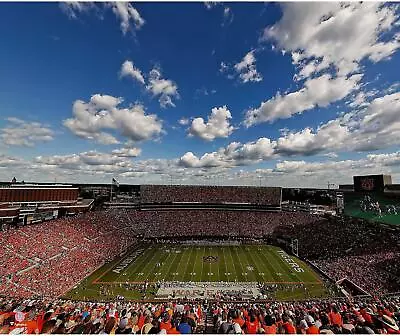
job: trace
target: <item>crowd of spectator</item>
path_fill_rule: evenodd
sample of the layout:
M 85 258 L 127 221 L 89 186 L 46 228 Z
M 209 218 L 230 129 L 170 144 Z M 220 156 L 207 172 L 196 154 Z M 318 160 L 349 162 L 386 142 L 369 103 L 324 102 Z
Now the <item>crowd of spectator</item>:
M 299 223 L 294 227 L 286 225 L 276 229 L 275 234 L 297 238 L 299 243 L 299 254 L 317 265 L 335 281 L 345 278 L 352 281 L 363 289 L 371 293 L 381 294 L 400 290 L 399 265 L 398 261 L 400 257 L 400 236 L 398 231 L 393 231 L 382 226 L 356 219 L 346 218 L 342 221 L 333 218 L 329 220 L 325 220 L 318 222 L 307 222 Z
M 292 303 L 274 302 L 263 304 L 218 304 L 212 305 L 214 333 L 257 334 L 371 334 L 376 333 L 399 334 L 400 308 L 400 303 L 398 298 L 375 299 L 371 300 L 355 300 L 351 302 L 343 300 L 309 301 Z
M 116 302 L 81 302 L 52 299 L 41 300 L 0 298 L 0 333 L 26 334 L 188 334 L 210 332 L 222 334 L 391 334 L 399 334 L 400 308 L 400 297 L 375 297 L 375 298 L 347 300 L 343 299 L 333 299 L 322 301 L 279 302 L 273 301 L 258 303 L 253 302 L 238 303 L 215 301 L 209 303 L 203 300 L 195 301 L 174 301 L 158 303 L 143 303 L 122 301 Z
M 258 205 L 280 205 L 281 199 L 281 187 L 267 187 L 233 186 L 196 186 L 174 185 L 142 185 L 140 190 L 141 200 L 142 203 L 164 203 L 181 202 L 198 203 L 211 204 L 238 203 Z
M 212 210 L 149 210 L 143 211 L 127 210 L 128 215 L 137 232 L 147 237 L 178 237 L 225 236 L 236 236 L 260 239 L 272 233 L 277 227 L 297 225 L 297 223 L 310 222 L 319 222 L 321 218 L 305 213 L 281 212 L 275 213 L 258 211 Z
M 113 259 L 126 250 L 137 241 L 135 237 L 135 231 L 125 214 L 112 210 L 97 212 L 92 212 L 23 227 L 0 233 L 0 259 L 1 263 L 0 272 L 0 294 L 24 297 L 41 296 L 48 296 L 55 297 L 61 295 L 105 262 Z

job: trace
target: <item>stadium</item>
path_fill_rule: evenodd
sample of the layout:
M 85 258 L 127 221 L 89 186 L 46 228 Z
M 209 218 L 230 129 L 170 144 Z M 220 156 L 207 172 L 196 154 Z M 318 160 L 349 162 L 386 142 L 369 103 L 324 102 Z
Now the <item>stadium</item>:
M 379 220 L 367 220 L 358 215 L 358 211 L 367 211 L 362 203 L 355 212 L 354 197 L 384 197 L 384 191 L 394 186 L 381 175 L 364 179 L 373 179 L 380 190 L 371 187 L 372 182 L 359 184 L 356 176 L 352 192 L 348 185 L 336 190 L 318 191 L 331 195 L 332 204 L 323 212 L 315 212 L 316 204 L 283 200 L 287 191 L 279 187 L 154 185 L 122 186 L 115 179 L 109 188 L 109 196 L 92 208 L 80 207 L 78 212 L 62 213 L 29 224 L 23 216 L 3 216 L 3 230 L 0 234 L 1 261 L 0 274 L 0 310 L 5 330 L 13 324 L 26 333 L 32 333 L 40 325 L 41 332 L 77 332 L 92 333 L 113 321 L 114 332 L 159 333 L 161 329 L 179 332 L 188 324 L 192 333 L 219 333 L 224 323 L 248 333 L 288 333 L 291 329 L 300 332 L 312 329 L 316 321 L 336 332 L 349 331 L 343 327 L 355 318 L 353 328 L 364 333 L 370 330 L 397 332 L 396 317 L 399 313 L 400 265 L 399 232 L 395 215 L 391 213 L 393 225 L 382 224 Z M 3 202 L 2 211 L 7 214 L 9 208 L 24 214 L 25 202 L 19 200 L 19 208 L 15 202 Z M 95 187 L 79 185 L 80 194 Z M 83 204 L 94 204 L 92 199 L 78 201 Z M 346 198 L 349 202 L 351 211 L 346 210 Z
M 361 1 L 148 1 L 75 1 L 0 3 L 1 48 L 0 76 L 0 334 L 352 334 L 400 334 L 400 78 L 400 13 L 400 5 L 395 2 Z

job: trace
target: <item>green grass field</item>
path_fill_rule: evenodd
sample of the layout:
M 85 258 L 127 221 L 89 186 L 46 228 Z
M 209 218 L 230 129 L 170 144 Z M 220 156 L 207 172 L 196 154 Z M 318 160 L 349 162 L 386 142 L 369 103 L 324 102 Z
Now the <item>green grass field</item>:
M 319 297 L 326 295 L 325 287 L 317 273 L 311 269 L 308 265 L 297 258 L 287 255 L 277 247 L 265 245 L 213 246 L 195 246 L 153 244 L 139 246 L 126 255 L 103 266 L 65 296 L 76 299 L 89 298 L 100 298 L 99 288 L 107 286 L 112 289 L 112 295 L 120 294 L 129 299 L 140 299 L 140 294 L 125 288 L 124 284 L 136 284 L 146 282 L 171 281 L 215 282 L 219 281 L 230 282 L 258 282 L 284 285 L 288 287 L 303 284 L 309 288 L 308 296 Z M 279 298 L 304 298 L 305 294 L 301 288 L 289 291 L 281 290 L 276 293 Z M 149 290 L 146 297 L 150 298 L 155 294 Z M 281 254 L 292 259 L 292 261 L 285 260 Z
M 360 200 L 364 197 L 360 196 L 355 196 L 345 195 L 345 204 L 344 213 L 349 216 L 387 224 L 394 225 L 400 225 L 400 212 L 398 212 L 398 215 L 391 214 L 387 214 L 383 211 L 382 217 L 380 217 L 375 213 L 371 211 L 363 212 L 360 207 Z M 382 209 L 383 209 L 385 205 L 395 205 L 400 206 L 399 202 L 394 200 L 386 198 L 376 194 L 374 194 L 370 197 L 375 201 L 378 201 Z

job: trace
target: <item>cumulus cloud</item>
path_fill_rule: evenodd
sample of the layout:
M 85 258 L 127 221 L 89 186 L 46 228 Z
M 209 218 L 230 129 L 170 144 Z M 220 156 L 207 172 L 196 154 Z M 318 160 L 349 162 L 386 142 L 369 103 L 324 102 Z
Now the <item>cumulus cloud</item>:
M 236 142 L 231 142 L 228 146 L 220 148 L 217 152 L 206 153 L 200 157 L 197 156 L 191 152 L 187 152 L 180 158 L 179 163 L 181 166 L 195 168 L 220 167 L 232 167 L 250 164 L 271 159 L 274 155 L 274 144 L 269 138 L 261 138 L 256 141 L 243 144 Z
M 104 131 L 106 129 L 115 131 L 133 141 L 139 141 L 148 140 L 158 136 L 162 131 L 162 123 L 155 114 L 146 114 L 142 105 L 132 105 L 126 109 L 119 106 L 124 99 L 107 95 L 94 94 L 88 103 L 81 100 L 75 101 L 73 105 L 73 117 L 64 120 L 63 124 L 72 132 L 79 137 L 105 144 L 115 144 L 119 142 L 113 135 Z
M 265 28 L 261 40 L 274 41 L 280 49 L 292 52 L 293 62 L 299 67 L 300 77 L 305 78 L 332 65 L 336 68 L 339 75 L 343 76 L 358 70 L 360 66 L 360 61 L 367 57 L 371 62 L 377 62 L 390 57 L 400 46 L 400 34 L 391 32 L 399 18 L 396 5 L 388 5 L 381 3 L 364 2 L 344 3 L 337 2 L 315 3 L 310 2 L 305 4 L 295 3 L 286 3 L 282 4 L 283 15 L 279 22 L 272 26 Z
M 290 52 L 297 71 L 294 80 L 304 80 L 304 85 L 300 90 L 283 95 L 279 93 L 270 99 L 261 103 L 259 107 L 248 111 L 244 122 L 247 127 L 263 122 L 272 122 L 281 118 L 289 118 L 296 114 L 318 107 L 325 107 L 334 102 L 342 99 L 351 93 L 357 94 L 349 107 L 365 106 L 370 97 L 364 92 L 356 93 L 360 88 L 361 74 L 362 70 L 361 61 L 367 59 L 374 63 L 390 58 L 400 46 L 400 33 L 394 29 L 399 23 L 398 5 L 389 5 L 381 3 L 358 3 L 325 3 L 321 4 L 311 3 L 304 4 L 294 3 L 286 3 L 281 5 L 283 14 L 278 23 L 264 29 L 261 41 L 272 41 L 283 53 Z
M 134 67 L 133 62 L 127 60 L 122 64 L 120 72 L 120 77 L 130 77 L 135 80 L 144 85 L 145 84 L 145 80 L 139 68 Z
M 374 150 L 400 144 L 400 92 L 397 92 L 376 98 L 369 103 L 367 107 L 358 111 L 349 114 L 343 117 L 343 118 L 351 132 L 351 138 L 349 141 L 353 150 Z
M 157 68 L 153 68 L 150 72 L 149 77 L 148 84 L 145 88 L 154 96 L 158 96 L 159 98 L 160 106 L 164 108 L 169 107 L 175 107 L 175 105 L 171 98 L 179 98 L 178 88 L 176 83 L 171 80 L 162 78 L 161 70 Z
M 251 50 L 246 54 L 240 62 L 235 64 L 234 68 L 239 75 L 240 80 L 244 83 L 251 82 L 258 82 L 262 80 L 263 78 L 261 74 L 257 72 L 256 65 L 256 59 L 254 55 L 255 51 L 256 50 Z
M 261 74 L 257 71 L 256 66 L 255 50 L 253 49 L 246 54 L 239 62 L 232 65 L 221 61 L 220 65 L 219 72 L 225 75 L 229 79 L 233 79 L 237 78 L 241 83 L 256 82 L 260 82 L 263 78 Z
M 199 137 L 204 140 L 208 141 L 212 141 L 216 138 L 226 138 L 231 135 L 235 128 L 229 124 L 232 117 L 230 112 L 226 105 L 221 107 L 216 107 L 212 109 L 211 114 L 208 118 L 207 122 L 204 121 L 204 119 L 200 117 L 193 120 L 190 128 L 189 129 L 189 135 Z
M 342 149 L 351 132 L 337 120 L 333 120 L 320 126 L 315 132 L 309 127 L 297 132 L 288 132 L 283 136 L 277 139 L 276 143 L 275 152 L 280 155 L 285 156 L 300 155 L 304 155 L 308 156 L 317 154 L 326 150 L 331 150 Z
M 368 105 L 358 110 L 353 111 L 343 116 L 323 124 L 314 130 L 309 127 L 297 132 L 287 132 L 277 140 L 275 149 L 277 154 L 284 155 L 311 155 L 322 152 L 329 151 L 369 151 L 387 148 L 396 145 L 400 145 L 400 115 L 398 112 L 400 109 L 400 92 L 398 92 L 373 99 Z
M 258 108 L 247 111 L 244 123 L 247 127 L 264 122 L 272 122 L 278 119 L 284 119 L 289 118 L 293 115 L 318 107 L 326 107 L 331 103 L 342 99 L 358 88 L 358 84 L 362 77 L 361 73 L 353 75 L 348 78 L 344 77 L 338 77 L 334 78 L 328 74 L 324 74 L 319 77 L 306 80 L 303 88 L 297 91 L 282 95 L 278 92 L 274 97 L 262 103 Z
M 368 105 L 320 125 L 315 129 L 307 127 L 299 131 L 283 130 L 281 136 L 275 139 L 261 138 L 256 141 L 243 144 L 237 143 L 232 143 L 225 148 L 220 149 L 216 152 L 206 153 L 199 157 L 190 152 L 181 158 L 181 164 L 190 167 L 208 167 L 212 158 L 213 165 L 226 166 L 239 166 L 245 163 L 250 164 L 273 159 L 296 156 L 309 156 L 320 154 L 333 158 L 337 156 L 336 152 L 353 151 L 357 152 L 378 150 L 400 145 L 400 97 L 400 92 L 373 99 Z
M 5 127 L 0 129 L 0 137 L 5 145 L 12 146 L 19 146 L 32 147 L 38 143 L 43 142 L 48 142 L 54 140 L 54 133 L 49 127 L 38 122 L 29 122 L 16 118 L 13 117 L 5 119 L 10 123 Z
M 172 99 L 179 99 L 178 87 L 176 83 L 169 79 L 164 79 L 161 72 L 159 68 L 155 67 L 151 70 L 148 76 L 148 80 L 147 85 L 145 79 L 140 69 L 134 66 L 132 61 L 126 60 L 122 65 L 119 73 L 120 77 L 130 77 L 137 81 L 145 87 L 146 91 L 153 95 L 153 97 L 158 97 L 160 104 L 160 106 L 164 108 L 169 107 L 175 107 L 175 104 Z

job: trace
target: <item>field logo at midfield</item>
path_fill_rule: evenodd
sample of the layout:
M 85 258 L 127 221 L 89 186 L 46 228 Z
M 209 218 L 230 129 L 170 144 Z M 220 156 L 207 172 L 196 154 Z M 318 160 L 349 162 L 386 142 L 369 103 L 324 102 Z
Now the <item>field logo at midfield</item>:
M 304 269 L 299 266 L 286 252 L 282 250 L 278 250 L 277 252 L 278 252 L 283 260 L 291 266 L 293 270 L 300 273 L 301 272 L 305 272 Z
M 203 258 L 203 262 L 214 263 L 216 263 L 218 261 L 218 257 L 217 256 L 213 256 L 209 255 L 210 256 L 204 256 Z

